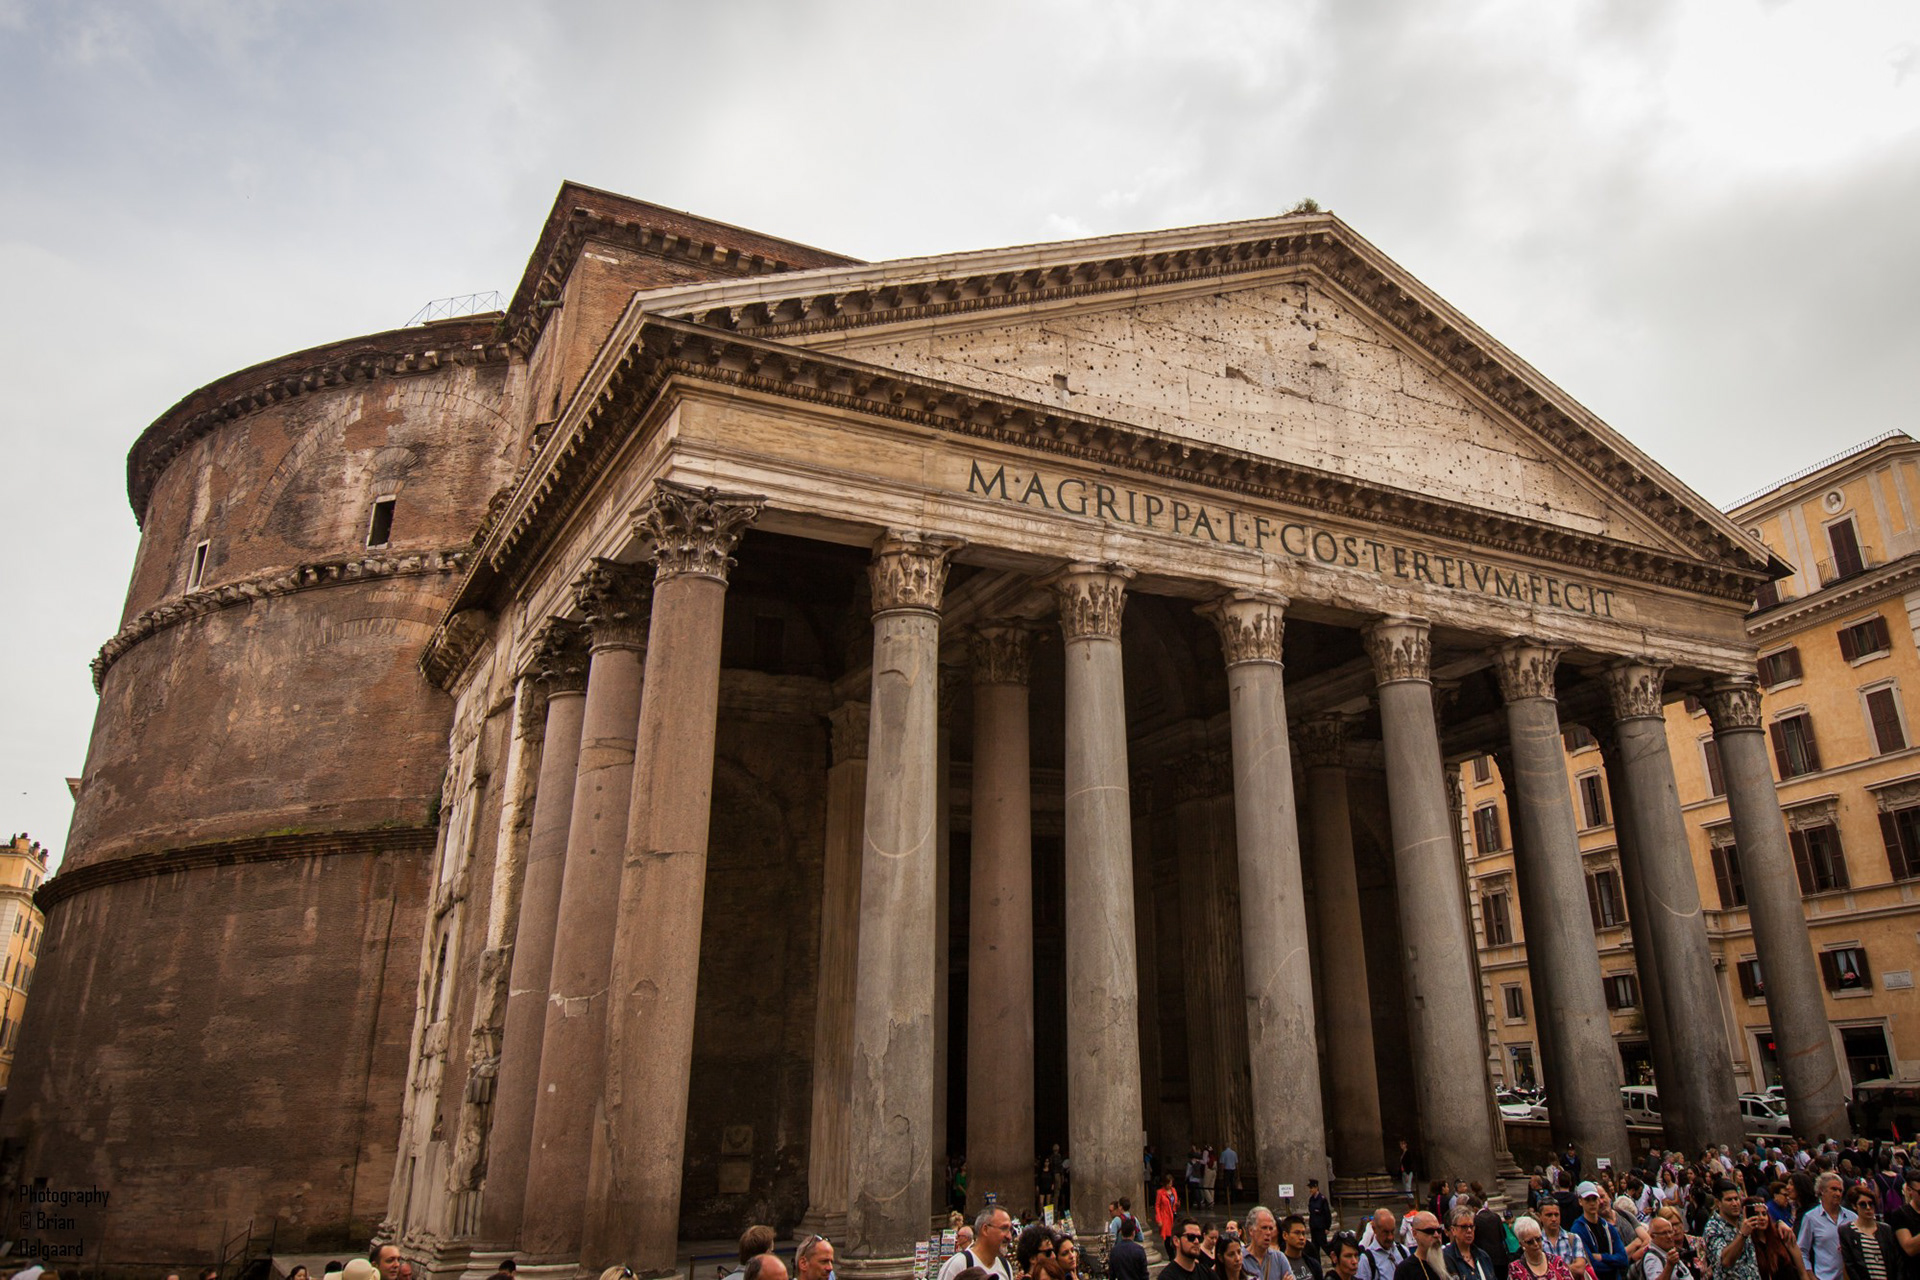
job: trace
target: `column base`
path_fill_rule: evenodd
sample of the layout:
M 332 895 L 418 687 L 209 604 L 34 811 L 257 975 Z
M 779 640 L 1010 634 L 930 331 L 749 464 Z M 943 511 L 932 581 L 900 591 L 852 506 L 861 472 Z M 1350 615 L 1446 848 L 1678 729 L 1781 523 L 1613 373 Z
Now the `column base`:
M 797 1242 L 812 1236 L 820 1236 L 837 1245 L 845 1240 L 848 1220 L 846 1212 L 818 1211 L 809 1208 L 790 1235 Z M 940 1215 L 940 1224 L 944 1227 L 944 1215 Z
M 859 1258 L 837 1254 L 835 1261 L 835 1275 L 850 1280 L 906 1280 L 914 1274 L 915 1256 Z
M 1405 1193 L 1398 1179 L 1384 1173 L 1332 1178 L 1329 1195 L 1333 1207 L 1336 1225 L 1344 1229 L 1359 1229 L 1379 1207 L 1390 1207 L 1398 1218 L 1404 1207 Z

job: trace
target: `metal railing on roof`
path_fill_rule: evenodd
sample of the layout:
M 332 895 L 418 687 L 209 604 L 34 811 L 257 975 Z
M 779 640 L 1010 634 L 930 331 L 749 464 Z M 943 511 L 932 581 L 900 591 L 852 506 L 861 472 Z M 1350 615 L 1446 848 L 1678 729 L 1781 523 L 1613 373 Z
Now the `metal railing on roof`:
M 429 301 L 407 321 L 407 327 L 449 319 L 488 313 L 502 310 L 504 305 L 500 291 L 488 291 Z
M 1830 457 L 1802 469 L 1784 478 L 1774 481 L 1730 504 L 1724 510 L 1731 512 L 1769 493 L 1792 484 L 1837 463 L 1892 439 L 1907 438 L 1907 433 L 1897 429 L 1893 429 L 1850 447 Z

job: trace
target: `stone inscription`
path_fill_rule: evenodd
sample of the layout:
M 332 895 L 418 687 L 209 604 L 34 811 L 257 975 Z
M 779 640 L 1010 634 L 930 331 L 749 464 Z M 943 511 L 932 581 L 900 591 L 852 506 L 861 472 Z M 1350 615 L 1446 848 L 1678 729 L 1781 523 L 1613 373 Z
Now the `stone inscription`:
M 1371 574 L 1597 617 L 1613 617 L 1614 591 L 1579 580 L 1498 567 L 1463 556 L 1332 530 L 1302 521 L 1282 521 L 1219 504 L 1198 503 L 1101 481 L 986 465 L 970 459 L 967 493 L 1023 506 L 1098 519 Z

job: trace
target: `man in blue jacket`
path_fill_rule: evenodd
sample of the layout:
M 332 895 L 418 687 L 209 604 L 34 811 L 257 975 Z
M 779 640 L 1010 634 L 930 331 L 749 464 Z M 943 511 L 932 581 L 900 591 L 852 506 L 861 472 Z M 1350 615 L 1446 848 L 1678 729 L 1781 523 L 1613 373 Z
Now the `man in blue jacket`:
M 1571 1230 L 1580 1240 L 1591 1262 L 1596 1280 L 1623 1280 L 1630 1264 L 1622 1234 L 1609 1218 L 1610 1206 L 1603 1205 L 1600 1189 L 1593 1182 L 1583 1182 L 1575 1189 L 1581 1208 L 1581 1216 L 1574 1221 Z

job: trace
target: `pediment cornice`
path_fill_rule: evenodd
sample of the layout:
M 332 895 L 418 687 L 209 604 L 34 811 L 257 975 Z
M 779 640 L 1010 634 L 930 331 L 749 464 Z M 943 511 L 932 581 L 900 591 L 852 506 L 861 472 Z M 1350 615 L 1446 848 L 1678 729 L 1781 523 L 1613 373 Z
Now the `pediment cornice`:
M 634 308 L 733 333 L 807 343 L 826 335 L 869 327 L 975 319 L 993 311 L 1120 294 L 1133 295 L 1256 273 L 1292 272 L 1321 280 L 1401 333 L 1412 346 L 1671 537 L 1704 559 L 1749 558 L 1765 564 L 1766 552 L 1742 529 L 1332 215 L 1314 214 L 1177 231 L 810 272 L 773 279 L 653 291 L 638 297 Z
M 575 403 L 546 442 L 485 538 L 477 560 L 491 573 L 513 580 L 580 499 L 590 482 L 671 380 L 746 390 L 1059 456 L 1368 523 L 1389 524 L 1523 556 L 1733 599 L 1750 598 L 1764 566 L 1680 555 L 1364 482 L 1351 477 L 838 357 L 827 352 L 768 341 L 689 322 L 648 317 L 622 349 L 605 348 L 588 382 L 600 391 Z

